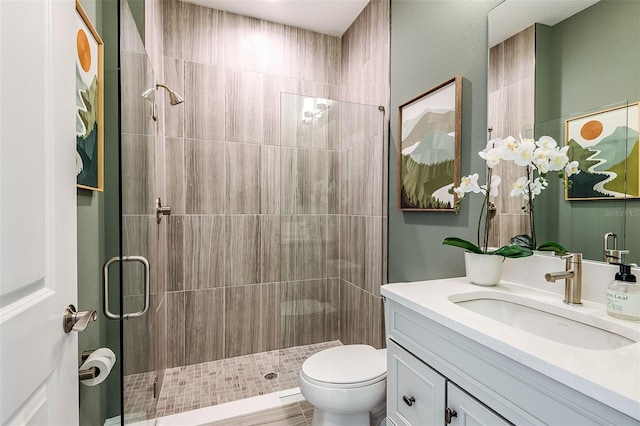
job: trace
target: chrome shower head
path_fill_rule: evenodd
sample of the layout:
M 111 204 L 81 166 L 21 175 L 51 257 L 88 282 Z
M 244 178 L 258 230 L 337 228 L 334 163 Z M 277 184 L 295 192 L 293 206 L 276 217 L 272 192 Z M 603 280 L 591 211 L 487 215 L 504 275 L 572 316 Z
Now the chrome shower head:
M 157 83 L 155 88 L 161 87 L 165 89 L 169 94 L 170 104 L 173 106 L 177 105 L 184 102 L 184 98 L 183 98 L 177 93 L 167 86 L 163 84 Z

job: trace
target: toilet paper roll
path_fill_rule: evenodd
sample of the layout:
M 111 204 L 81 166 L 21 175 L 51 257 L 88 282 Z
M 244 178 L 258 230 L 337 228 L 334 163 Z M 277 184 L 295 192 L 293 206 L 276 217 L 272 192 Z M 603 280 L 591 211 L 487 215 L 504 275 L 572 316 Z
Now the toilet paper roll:
M 115 354 L 108 348 L 100 348 L 91 353 L 84 363 L 80 366 L 79 370 L 84 370 L 96 367 L 99 371 L 95 378 L 82 380 L 80 381 L 87 386 L 94 386 L 103 382 L 109 374 L 116 360 Z

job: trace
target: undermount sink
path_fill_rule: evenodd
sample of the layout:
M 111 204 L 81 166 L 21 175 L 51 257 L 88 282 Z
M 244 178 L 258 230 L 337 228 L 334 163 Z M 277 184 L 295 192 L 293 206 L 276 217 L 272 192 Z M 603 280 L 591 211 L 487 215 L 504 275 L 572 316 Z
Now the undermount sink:
M 505 300 L 500 293 L 489 295 L 485 294 L 473 296 L 469 294 L 463 295 L 464 300 L 460 300 L 454 296 L 450 297 L 451 301 L 459 306 L 523 331 L 561 343 L 577 347 L 595 350 L 611 350 L 637 343 L 640 339 L 631 329 L 621 334 L 604 328 L 602 320 L 573 312 L 571 316 L 580 317 L 579 319 L 573 319 L 560 315 L 561 308 L 549 306 L 549 309 L 545 309 L 544 304 L 538 303 L 533 308 L 526 298 L 522 298 L 515 300 Z M 508 295 L 510 299 L 514 299 L 514 295 Z

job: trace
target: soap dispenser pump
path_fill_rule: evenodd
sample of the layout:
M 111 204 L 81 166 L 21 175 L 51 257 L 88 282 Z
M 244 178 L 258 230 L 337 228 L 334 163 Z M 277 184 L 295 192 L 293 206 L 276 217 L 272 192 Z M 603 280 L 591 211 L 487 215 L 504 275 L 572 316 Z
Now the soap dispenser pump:
M 619 319 L 635 321 L 640 321 L 640 285 L 638 285 L 636 278 L 631 272 L 631 265 L 619 264 L 619 272 L 615 274 L 615 279 L 607 286 L 607 313 L 611 316 Z

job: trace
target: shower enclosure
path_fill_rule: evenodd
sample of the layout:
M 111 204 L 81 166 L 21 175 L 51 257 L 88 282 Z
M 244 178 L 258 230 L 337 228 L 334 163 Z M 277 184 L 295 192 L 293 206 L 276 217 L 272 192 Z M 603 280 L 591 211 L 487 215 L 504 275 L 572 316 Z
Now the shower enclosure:
M 275 255 L 266 266 L 274 275 L 267 278 L 272 282 L 271 317 L 266 319 L 279 333 L 275 340 L 279 348 L 288 348 L 327 342 L 338 344 L 365 343 L 379 347 L 383 346 L 381 303 L 379 299 L 379 288 L 383 281 L 384 213 L 383 189 L 385 185 L 384 162 L 384 112 L 377 107 L 295 94 L 281 93 L 280 144 L 273 149 L 281 154 L 273 162 L 279 165 L 278 181 L 279 196 L 270 207 L 277 215 L 271 220 L 276 227 L 264 234 Z M 296 387 L 300 364 L 282 358 L 279 369 L 282 373 L 292 370 L 291 381 L 283 380 L 283 388 Z
M 165 28 L 164 70 L 154 70 L 125 1 L 121 3 L 121 256 L 142 255 L 150 261 L 149 310 L 139 318 L 122 321 L 121 353 L 123 425 L 266 393 L 295 389 L 300 365 L 311 354 L 328 346 L 366 342 L 379 348 L 384 345 L 383 311 L 379 288 L 386 276 L 386 154 L 384 108 L 334 100 L 321 85 L 281 83 L 285 78 L 238 69 L 238 64 L 213 66 L 167 41 Z M 172 0 L 164 3 L 164 25 L 171 28 L 183 19 L 223 19 L 228 28 L 241 29 L 243 25 L 255 26 L 256 20 Z M 121 262 L 121 312 L 139 311 L 145 304 L 144 272 L 139 263 Z M 309 37 L 331 49 L 337 49 L 335 38 L 295 29 L 297 41 Z M 185 102 L 174 106 L 164 90 L 151 90 L 158 84 L 170 86 Z M 159 205 L 171 206 L 171 215 L 157 215 Z M 272 24 L 260 22 L 261 29 Z

